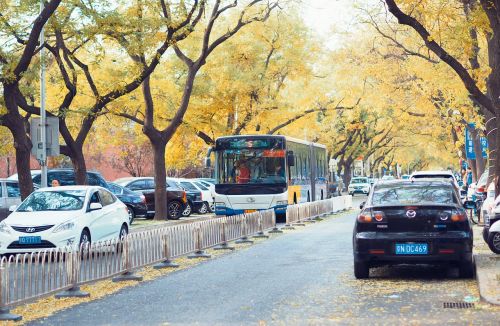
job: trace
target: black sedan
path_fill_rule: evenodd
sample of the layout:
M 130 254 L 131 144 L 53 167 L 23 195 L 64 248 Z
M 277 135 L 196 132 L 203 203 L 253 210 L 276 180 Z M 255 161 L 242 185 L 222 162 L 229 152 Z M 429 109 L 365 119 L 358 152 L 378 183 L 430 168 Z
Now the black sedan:
M 366 203 L 362 204 L 362 209 L 355 223 L 353 238 L 354 272 L 356 278 L 369 278 L 369 268 L 377 266 L 399 264 L 445 264 L 458 266 L 460 277 L 468 278 L 473 276 L 474 269 L 472 252 L 473 244 L 473 237 L 472 230 L 464 208 L 461 203 L 459 195 L 453 185 L 444 181 L 414 181 L 399 180 L 382 183 L 375 185 L 369 195 Z
M 147 208 L 145 199 L 144 195 L 140 195 L 137 193 L 130 190 L 119 185 L 114 183 L 108 182 L 109 190 L 121 201 L 127 206 L 129 214 L 130 224 L 132 224 L 133 220 L 137 217 L 145 217 L 147 214 Z

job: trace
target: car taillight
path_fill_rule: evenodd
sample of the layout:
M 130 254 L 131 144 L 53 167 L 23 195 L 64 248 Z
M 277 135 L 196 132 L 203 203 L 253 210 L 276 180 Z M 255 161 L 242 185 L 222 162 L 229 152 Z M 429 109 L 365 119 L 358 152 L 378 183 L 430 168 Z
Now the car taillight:
M 385 218 L 385 214 L 381 211 L 374 211 L 372 215 L 373 215 L 373 216 L 377 222 L 383 222 Z
M 481 192 L 481 193 L 486 191 L 485 186 L 481 186 L 476 189 L 477 192 Z
M 451 217 L 451 221 L 454 222 L 463 222 L 467 220 L 467 215 L 462 211 L 453 211 Z
M 357 220 L 360 223 L 369 223 L 373 221 L 372 213 L 370 209 L 366 210 L 364 210 L 358 215 Z

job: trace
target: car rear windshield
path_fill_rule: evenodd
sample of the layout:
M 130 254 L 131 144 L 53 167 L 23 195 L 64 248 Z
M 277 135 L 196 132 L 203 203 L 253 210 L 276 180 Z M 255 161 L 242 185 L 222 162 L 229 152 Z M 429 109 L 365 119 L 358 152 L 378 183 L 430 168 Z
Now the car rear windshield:
M 73 190 L 71 191 L 40 191 L 32 193 L 19 207 L 17 211 L 22 212 L 49 211 L 63 211 L 80 210 L 83 206 L 85 199 L 86 191 L 82 190 Z
M 373 193 L 372 202 L 372 206 L 385 205 L 409 205 L 432 204 L 452 204 L 456 203 L 456 199 L 453 190 L 451 186 L 430 184 L 429 183 L 421 184 L 412 183 L 414 184 L 408 184 L 380 185 L 375 188 Z

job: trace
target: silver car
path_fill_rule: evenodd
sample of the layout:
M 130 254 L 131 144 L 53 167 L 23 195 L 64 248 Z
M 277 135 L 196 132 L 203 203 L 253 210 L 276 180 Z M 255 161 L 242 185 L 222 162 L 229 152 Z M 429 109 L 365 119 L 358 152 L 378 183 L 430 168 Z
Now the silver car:
M 19 205 L 21 202 L 21 196 L 18 181 L 14 180 L 4 179 L 0 179 L 0 220 L 5 219 L 10 213 L 8 208 L 14 205 Z

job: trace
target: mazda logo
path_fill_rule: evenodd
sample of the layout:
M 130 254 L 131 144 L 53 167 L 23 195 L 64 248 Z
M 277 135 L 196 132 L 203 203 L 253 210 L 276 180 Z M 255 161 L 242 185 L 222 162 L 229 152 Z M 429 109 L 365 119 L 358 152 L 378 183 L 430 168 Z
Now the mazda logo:
M 256 200 L 252 197 L 248 197 L 247 200 L 247 202 L 252 203 L 256 202 L 254 201 Z
M 26 232 L 28 233 L 32 233 L 36 231 L 36 229 L 32 227 L 28 227 L 27 229 L 26 227 Z
M 416 211 L 412 210 L 409 210 L 406 212 L 406 216 L 409 218 L 414 218 L 416 215 Z

